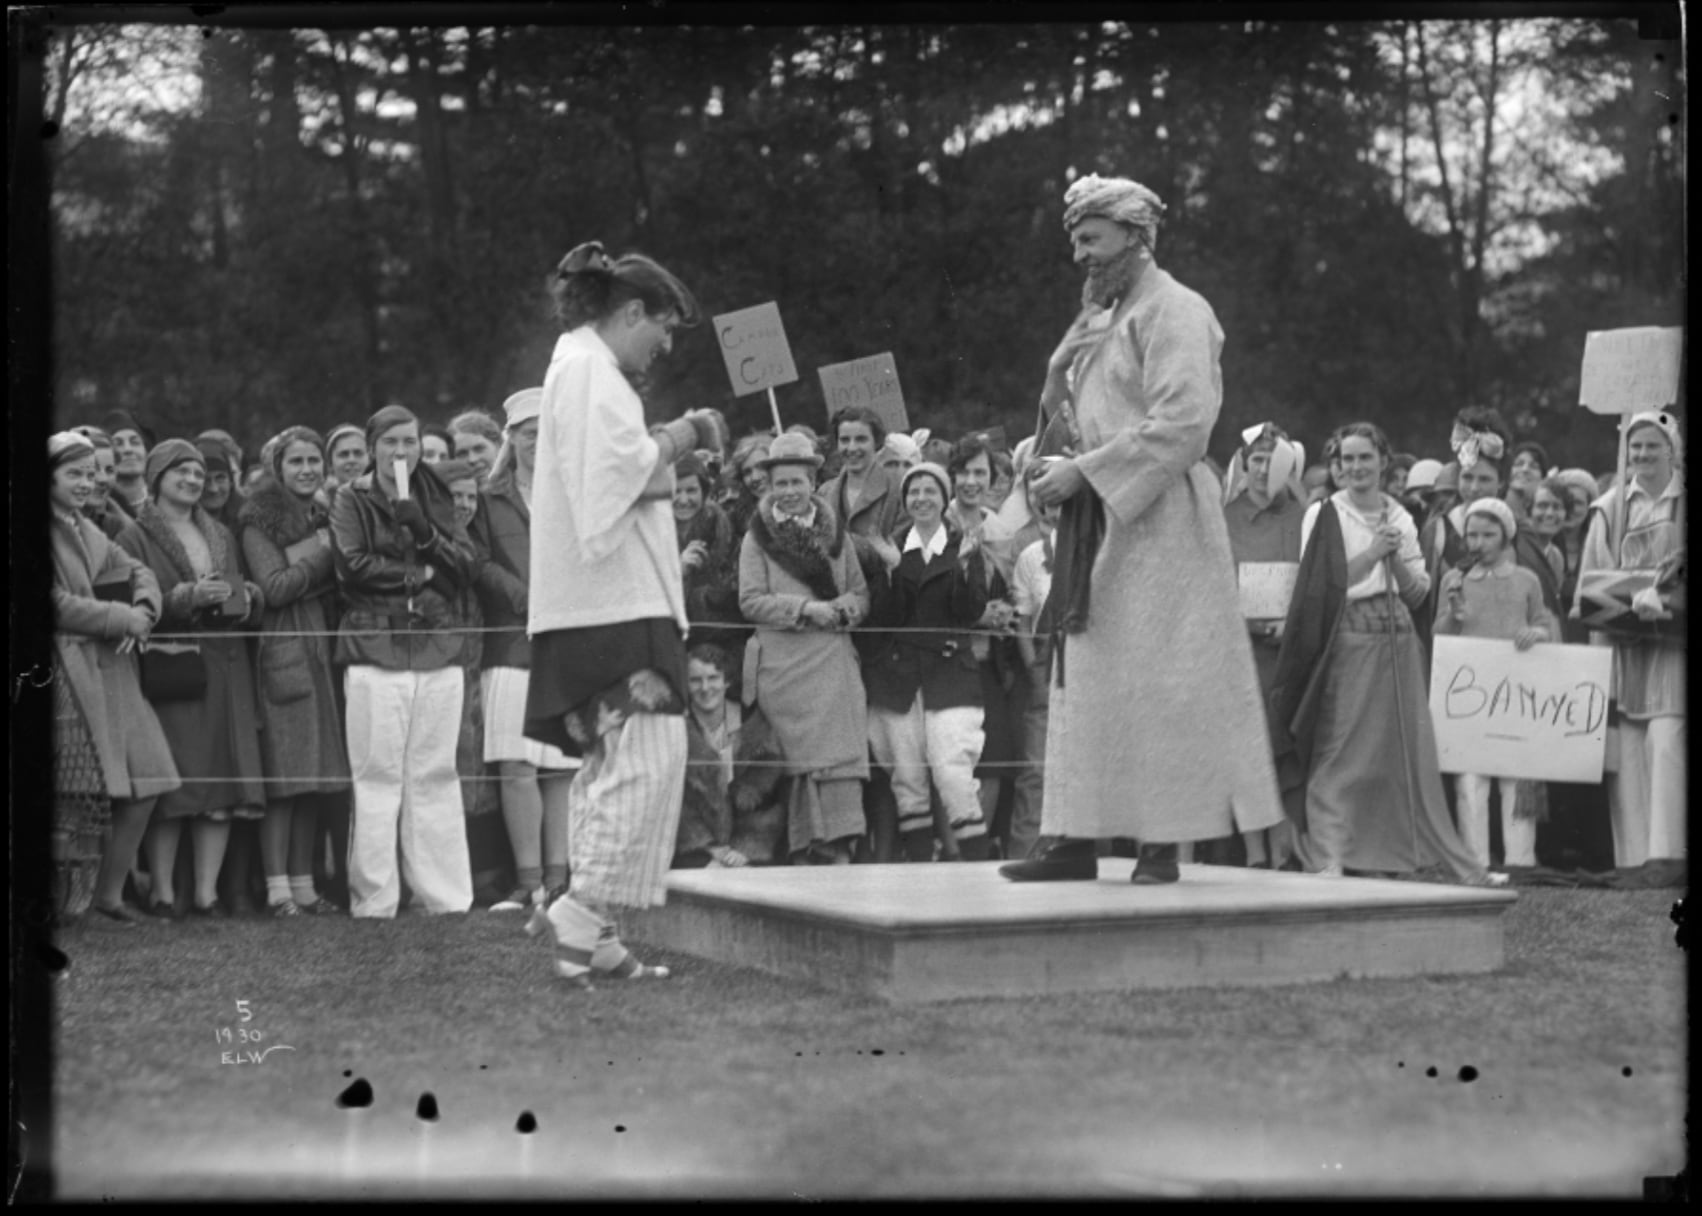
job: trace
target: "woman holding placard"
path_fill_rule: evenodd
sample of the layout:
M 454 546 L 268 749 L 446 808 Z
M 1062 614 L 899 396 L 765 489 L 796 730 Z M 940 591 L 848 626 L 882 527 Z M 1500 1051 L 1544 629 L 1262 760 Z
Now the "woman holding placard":
M 194 914 L 224 918 L 229 912 L 218 898 L 217 883 L 229 841 L 232 817 L 260 818 L 265 800 L 254 679 L 246 640 L 217 634 L 259 622 L 265 605 L 259 587 L 243 580 L 237 545 L 230 533 L 200 506 L 207 470 L 201 451 L 185 439 L 167 439 L 149 452 L 144 468 L 149 498 L 117 543 L 151 570 L 163 593 L 162 613 L 142 659 L 142 687 L 154 707 L 185 785 L 160 797 L 143 843 L 152 880 L 152 909 L 176 916 L 173 880 L 183 824 L 190 821 L 194 860 Z
M 1580 569 L 1578 596 L 1580 609 L 1591 609 L 1601 597 L 1591 595 L 1600 582 L 1614 582 L 1621 573 L 1643 575 L 1646 583 L 1630 600 L 1632 614 L 1650 630 L 1640 635 L 1627 631 L 1614 634 L 1613 694 L 1619 709 L 1620 768 L 1609 790 L 1616 867 L 1629 870 L 1656 861 L 1682 861 L 1685 857 L 1685 649 L 1682 632 L 1654 633 L 1654 623 L 1673 620 L 1683 593 L 1684 536 L 1683 442 L 1674 417 L 1662 411 L 1635 414 L 1626 423 L 1631 480 L 1600 497 L 1593 506 Z
M 349 866 L 351 913 L 355 918 L 391 918 L 400 905 L 397 852 L 416 905 L 431 913 L 464 912 L 472 905 L 472 888 L 455 747 L 463 716 L 464 679 L 460 664 L 466 623 L 455 605 L 476 572 L 476 554 L 464 527 L 455 517 L 450 490 L 422 460 L 421 429 L 415 414 L 399 404 L 377 410 L 365 428 L 373 469 L 337 492 L 330 515 L 335 564 L 344 605 L 334 658 L 346 668 L 347 740 L 355 791 Z
M 1305 466 L 1305 448 L 1269 421 L 1242 431 L 1243 443 L 1232 458 L 1225 482 L 1224 513 L 1231 553 L 1239 569 L 1250 564 L 1297 566 L 1301 555 L 1301 526 L 1306 507 L 1301 477 Z M 1281 869 L 1293 854 L 1292 824 L 1303 816 L 1304 780 L 1293 766 L 1279 766 L 1279 783 L 1288 820 L 1274 828 L 1241 833 L 1248 866 Z M 1274 680 L 1281 637 L 1282 619 L 1250 615 L 1246 622 L 1261 690 L 1268 697 Z
M 1345 487 L 1307 508 L 1302 524 L 1303 549 L 1298 581 L 1285 624 L 1269 705 L 1280 754 L 1290 751 L 1306 776 L 1305 818 L 1296 852 L 1309 872 L 1340 877 L 1347 868 L 1373 872 L 1406 872 L 1439 863 L 1456 880 L 1477 886 L 1492 881 L 1456 833 L 1448 814 L 1427 700 L 1422 657 L 1410 610 L 1424 601 L 1430 588 L 1413 521 L 1403 507 L 1380 489 L 1390 446 L 1379 427 L 1355 422 L 1333 434 L 1325 456 Z
M 328 513 L 317 500 L 324 483 L 323 445 L 316 431 L 295 425 L 268 444 L 271 475 L 241 507 L 242 550 L 267 603 L 258 648 L 262 754 L 268 782 L 266 810 L 260 833 L 269 909 L 275 917 L 330 913 L 339 910 L 316 891 L 312 875 L 322 798 L 349 788 L 347 750 L 334 688 L 330 654 L 336 584 Z

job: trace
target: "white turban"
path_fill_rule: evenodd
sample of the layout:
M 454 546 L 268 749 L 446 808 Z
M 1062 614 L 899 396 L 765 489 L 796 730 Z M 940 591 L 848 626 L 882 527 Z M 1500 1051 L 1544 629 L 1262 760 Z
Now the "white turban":
M 1146 230 L 1149 234 L 1155 231 L 1166 208 L 1155 193 L 1139 183 L 1123 178 L 1103 178 L 1089 174 L 1072 183 L 1065 193 L 1064 227 L 1068 232 L 1084 219 L 1097 216 Z

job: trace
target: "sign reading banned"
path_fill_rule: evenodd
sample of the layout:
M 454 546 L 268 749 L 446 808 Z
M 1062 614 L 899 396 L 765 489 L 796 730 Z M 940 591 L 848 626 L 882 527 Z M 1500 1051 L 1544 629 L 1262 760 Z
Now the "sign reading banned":
M 770 302 L 713 318 L 717 339 L 736 396 L 743 396 L 781 385 L 796 382 L 799 378 L 785 334 L 777 304 Z
M 875 411 L 889 431 L 910 431 L 905 404 L 892 354 L 887 352 L 837 364 L 824 366 L 818 369 L 830 420 L 839 410 L 852 406 L 865 406 Z
M 1565 782 L 1593 783 L 1601 781 L 1607 730 L 1608 689 L 1612 649 L 1580 645 L 1539 644 L 1521 653 L 1510 640 L 1467 638 L 1438 634 L 1434 639 L 1430 705 L 1441 769 L 1445 772 Z
M 1587 333 L 1580 383 L 1580 403 L 1591 412 L 1602 414 L 1624 414 L 1665 408 L 1677 402 L 1682 350 L 1682 328 L 1640 327 Z

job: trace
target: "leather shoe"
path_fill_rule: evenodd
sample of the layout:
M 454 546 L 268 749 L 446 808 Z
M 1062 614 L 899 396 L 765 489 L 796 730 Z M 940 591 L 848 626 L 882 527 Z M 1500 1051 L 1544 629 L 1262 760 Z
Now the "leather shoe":
M 1060 838 L 1050 845 L 1034 851 L 1029 858 L 1000 865 L 999 874 L 1011 881 L 1057 881 L 1078 880 L 1091 881 L 1097 878 L 1096 842 L 1090 839 Z
M 160 900 L 156 900 L 149 905 L 147 912 L 151 916 L 169 921 L 181 921 L 184 917 L 184 913 L 174 904 Z
M 1173 883 L 1179 880 L 1178 848 L 1177 844 L 1142 844 L 1131 880 L 1136 885 L 1151 885 Z

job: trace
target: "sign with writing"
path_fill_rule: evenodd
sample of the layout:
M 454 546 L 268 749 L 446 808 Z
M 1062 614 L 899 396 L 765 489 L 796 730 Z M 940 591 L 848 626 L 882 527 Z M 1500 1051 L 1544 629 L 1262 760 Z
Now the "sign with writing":
M 1435 636 L 1430 701 L 1441 769 L 1445 772 L 1566 782 L 1594 783 L 1602 780 L 1612 649 L 1602 646 L 1540 644 L 1520 653 L 1511 640 Z
M 799 379 L 776 303 L 770 302 L 713 318 L 717 339 L 736 396 L 743 396 L 781 385 L 795 382 Z
M 890 351 L 879 354 L 819 368 L 818 372 L 830 420 L 839 410 L 851 406 L 864 406 L 874 410 L 888 430 L 909 433 L 909 423 L 894 359 Z
M 1238 564 L 1238 586 L 1241 614 L 1244 620 L 1285 620 L 1297 581 L 1299 562 L 1243 562 Z
M 1580 384 L 1580 404 L 1594 413 L 1612 415 L 1667 408 L 1677 402 L 1683 334 L 1682 328 L 1639 327 L 1587 333 Z

